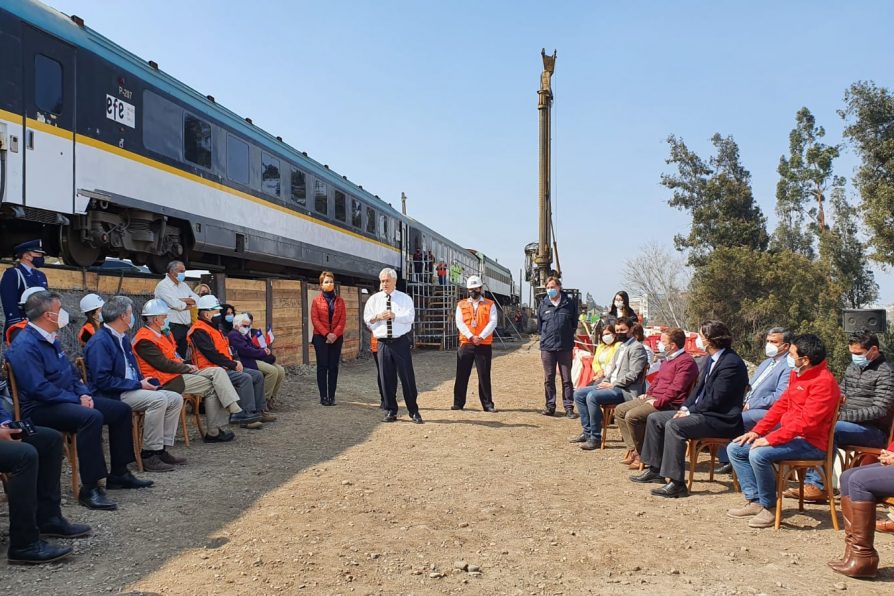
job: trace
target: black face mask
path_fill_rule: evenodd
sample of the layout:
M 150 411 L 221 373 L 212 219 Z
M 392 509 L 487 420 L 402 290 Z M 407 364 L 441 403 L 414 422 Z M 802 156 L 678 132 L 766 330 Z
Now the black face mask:
M 478 299 L 481 295 L 481 291 L 477 289 L 472 289 L 474 290 L 470 290 L 470 297 L 474 299 Z
M 43 267 L 45 263 L 45 259 L 42 255 L 38 257 L 33 257 L 32 262 L 33 267 L 38 268 L 39 268 Z
M 217 314 L 219 315 L 214 315 L 211 319 L 211 323 L 215 326 L 219 327 L 221 324 L 222 319 L 221 315 Z

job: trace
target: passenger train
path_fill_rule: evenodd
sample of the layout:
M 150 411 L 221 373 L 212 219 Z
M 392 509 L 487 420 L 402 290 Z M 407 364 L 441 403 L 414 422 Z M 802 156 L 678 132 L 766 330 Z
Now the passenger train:
M 0 6 L 0 251 L 10 255 L 12 246 L 25 239 L 42 237 L 51 254 L 59 254 L 67 264 L 85 268 L 109 256 L 128 258 L 159 273 L 173 257 L 189 262 L 189 266 L 238 274 L 313 276 L 322 269 L 334 270 L 345 282 L 373 286 L 383 265 L 393 267 L 405 278 L 417 247 L 449 263 L 460 262 L 467 273 L 480 273 L 493 293 L 510 298 L 515 295 L 510 270 L 446 238 L 392 208 L 389 203 L 236 114 L 162 71 L 156 62 L 143 60 L 90 29 L 81 18 L 64 14 L 33 0 L 22 0 Z

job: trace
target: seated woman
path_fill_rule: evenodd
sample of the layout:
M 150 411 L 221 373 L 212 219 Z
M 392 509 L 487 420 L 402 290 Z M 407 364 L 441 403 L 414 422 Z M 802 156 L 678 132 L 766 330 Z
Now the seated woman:
M 101 308 L 105 302 L 98 294 L 91 293 L 86 295 L 81 299 L 79 304 L 81 311 L 85 316 L 87 320 L 81 328 L 78 334 L 78 339 L 82 347 L 86 344 L 100 328 L 102 321 Z
M 882 451 L 877 464 L 848 469 L 840 477 L 841 508 L 845 523 L 845 553 L 842 559 L 827 563 L 834 571 L 852 578 L 872 578 L 876 577 L 879 561 L 878 551 L 874 548 L 874 536 L 876 528 L 876 505 L 880 500 L 894 496 L 894 441 L 886 449 Z
M 610 323 L 602 328 L 592 362 L 592 366 L 594 375 L 592 384 L 596 384 L 600 382 L 611 373 L 611 363 L 616 351 L 623 342 L 619 342 L 615 341 L 615 326 Z
M 233 324 L 235 317 L 235 308 L 233 305 L 222 303 L 220 308 L 222 308 L 220 322 L 220 328 L 224 335 L 228 335 L 232 331 L 234 326 Z
M 232 348 L 236 351 L 244 367 L 259 370 L 264 376 L 265 399 L 268 411 L 276 399 L 285 376 L 285 371 L 283 367 L 275 363 L 275 358 L 270 348 L 259 348 L 251 341 L 251 330 L 253 319 L 249 313 L 240 313 L 234 317 L 233 328 L 228 335 L 228 339 Z

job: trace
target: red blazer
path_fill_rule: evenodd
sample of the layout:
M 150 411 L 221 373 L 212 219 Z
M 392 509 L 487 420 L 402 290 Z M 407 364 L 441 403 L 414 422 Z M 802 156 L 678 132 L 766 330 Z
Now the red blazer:
M 346 320 L 346 309 L 344 300 L 340 296 L 336 296 L 333 317 L 331 326 L 329 322 L 328 303 L 322 293 L 313 299 L 311 307 L 311 317 L 314 334 L 325 336 L 329 333 L 333 333 L 338 337 L 343 336 L 345 330 Z

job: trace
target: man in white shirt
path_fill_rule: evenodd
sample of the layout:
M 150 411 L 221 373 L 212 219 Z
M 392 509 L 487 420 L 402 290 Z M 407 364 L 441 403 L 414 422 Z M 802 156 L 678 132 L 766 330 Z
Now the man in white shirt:
M 366 303 L 364 310 L 364 321 L 377 339 L 381 386 L 384 396 L 385 422 L 394 422 L 397 418 L 398 407 L 396 398 L 397 380 L 399 376 L 402 385 L 404 400 L 413 422 L 419 424 L 423 423 L 417 404 L 417 391 L 411 356 L 409 335 L 415 318 L 415 311 L 412 299 L 408 295 L 396 290 L 397 274 L 394 269 L 384 268 L 379 275 L 381 291 L 371 296 Z
M 172 335 L 177 345 L 177 352 L 182 357 L 186 356 L 187 345 L 186 336 L 192 323 L 191 310 L 197 303 L 198 297 L 185 282 L 185 264 L 177 259 L 168 263 L 166 276 L 156 285 L 154 297 L 164 301 L 169 307 L 168 321 Z
M 469 277 L 467 284 L 469 298 L 460 301 L 456 310 L 455 319 L 459 334 L 459 345 L 457 356 L 456 378 L 454 388 L 454 401 L 451 410 L 461 410 L 465 407 L 467 390 L 473 362 L 477 371 L 479 395 L 483 410 L 489 412 L 495 412 L 491 388 L 491 370 L 493 333 L 498 323 L 496 303 L 481 296 L 483 284 L 479 276 L 474 275 Z

